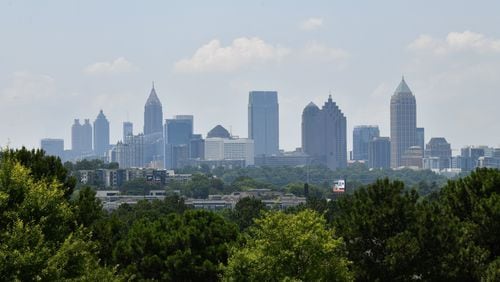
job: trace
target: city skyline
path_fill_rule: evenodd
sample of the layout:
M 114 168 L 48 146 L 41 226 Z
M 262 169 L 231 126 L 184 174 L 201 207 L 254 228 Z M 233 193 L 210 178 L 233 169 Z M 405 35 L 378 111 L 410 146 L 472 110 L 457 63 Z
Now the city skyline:
M 454 150 L 471 144 L 497 146 L 500 139 L 500 126 L 495 119 L 500 84 L 495 73 L 500 67 L 500 24 L 495 12 L 500 9 L 500 3 L 485 1 L 480 5 L 463 1 L 440 1 L 428 9 L 430 2 L 404 3 L 393 1 L 366 3 L 361 10 L 359 4 L 321 1 L 314 5 L 290 3 L 284 1 L 236 4 L 225 0 L 197 5 L 154 2 L 147 6 L 125 1 L 104 3 L 92 1 L 76 6 L 62 1 L 48 3 L 28 2 L 0 2 L 0 33 L 4 41 L 0 79 L 0 145 L 38 147 L 41 138 L 62 138 L 69 149 L 71 121 L 75 118 L 91 119 L 102 108 L 110 122 L 111 144 L 122 138 L 121 122 L 130 121 L 136 124 L 136 131 L 140 133 L 143 123 L 142 108 L 151 80 L 156 80 L 159 99 L 165 104 L 163 120 L 179 114 L 195 115 L 195 132 L 206 132 L 217 123 L 231 129 L 234 135 L 247 136 L 247 95 L 250 90 L 271 89 L 280 93 L 280 149 L 291 150 L 300 146 L 300 113 L 310 100 L 319 105 L 329 91 L 348 118 L 348 133 L 357 125 L 379 124 L 381 136 L 389 136 L 389 111 L 387 104 L 402 73 L 407 77 L 418 100 L 417 125 L 425 127 L 426 143 L 431 137 L 444 136 L 452 145 Z M 348 134 L 348 150 L 352 149 L 352 134 Z M 119 3 L 121 13 L 112 13 Z M 261 15 L 262 20 L 255 22 L 255 15 Z

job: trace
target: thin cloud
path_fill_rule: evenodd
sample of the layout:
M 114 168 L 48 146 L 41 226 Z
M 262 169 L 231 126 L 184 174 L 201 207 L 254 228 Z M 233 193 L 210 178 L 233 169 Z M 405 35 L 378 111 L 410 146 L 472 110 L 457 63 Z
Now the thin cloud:
M 24 102 L 28 102 L 53 96 L 55 93 L 55 79 L 48 75 L 42 74 L 35 74 L 25 71 L 12 73 L 11 84 L 0 93 L 0 96 L 8 101 Z
M 348 59 L 351 55 L 345 50 L 340 48 L 330 47 L 320 43 L 314 41 L 307 44 L 304 49 L 304 54 L 309 57 L 317 59 L 326 60 L 330 61 L 331 60 L 341 60 Z
M 88 66 L 84 68 L 83 72 L 88 75 L 107 75 L 112 74 L 127 73 L 136 70 L 136 67 L 130 62 L 123 57 L 121 57 L 109 62 L 97 62 Z
M 299 26 L 301 30 L 309 31 L 318 29 L 322 27 L 323 25 L 323 19 L 321 18 L 309 18 L 309 19 L 302 21 Z
M 472 51 L 479 53 L 500 53 L 500 39 L 491 38 L 487 37 L 483 34 L 470 31 L 466 31 L 462 32 L 451 32 L 444 38 L 435 38 L 429 35 L 421 35 L 407 46 L 411 51 L 419 51 L 430 52 L 436 55 L 445 55 L 457 52 Z
M 275 61 L 278 61 L 290 53 L 289 49 L 282 47 L 269 44 L 257 37 L 249 38 L 243 36 L 232 41 L 231 45 L 227 46 L 223 46 L 219 40 L 214 39 L 196 50 L 192 57 L 188 59 L 183 59 L 175 63 L 174 68 L 176 72 L 224 72 L 233 71 L 250 65 Z

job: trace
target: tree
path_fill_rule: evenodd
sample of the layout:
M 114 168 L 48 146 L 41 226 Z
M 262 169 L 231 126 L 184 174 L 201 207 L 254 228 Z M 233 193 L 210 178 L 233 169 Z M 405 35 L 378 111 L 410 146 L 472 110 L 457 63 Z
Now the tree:
M 82 225 L 89 228 L 92 224 L 103 216 L 102 204 L 99 199 L 96 198 L 96 192 L 90 187 L 86 186 L 79 190 L 76 199 L 72 201 L 72 204 L 77 223 Z
M 46 156 L 44 151 L 38 149 L 28 150 L 23 146 L 20 150 L 6 150 L 0 153 L 1 157 L 7 160 L 17 161 L 23 166 L 29 169 L 30 175 L 36 180 L 40 180 L 45 179 L 49 181 L 57 180 L 62 186 L 65 197 L 69 199 L 76 185 L 76 179 L 70 176 L 68 170 L 63 165 L 58 157 L 52 156 Z
M 414 273 L 414 267 L 419 250 L 417 240 L 412 236 L 416 220 L 416 207 L 418 196 L 415 191 L 404 191 L 404 183 L 397 181 L 391 182 L 386 178 L 385 180 L 379 180 L 373 184 L 359 189 L 352 195 L 346 195 L 335 203 L 333 212 L 335 216 L 333 225 L 339 236 L 343 237 L 346 243 L 349 259 L 353 261 L 353 267 L 357 280 L 368 281 L 379 281 L 412 280 Z
M 44 281 L 63 280 L 91 280 L 95 278 L 105 278 L 113 281 L 113 271 L 99 266 L 98 261 L 93 253 L 96 249 L 94 243 L 88 240 L 89 232 L 83 228 L 74 228 L 75 217 L 65 193 L 65 187 L 54 178 L 41 177 L 37 179 L 29 169 L 21 165 L 19 161 L 4 155 L 0 163 L 0 277 L 6 281 L 23 281 L 40 280 Z M 44 165 L 39 162 L 36 166 L 40 169 Z
M 254 220 L 255 219 L 260 217 L 262 211 L 266 208 L 264 203 L 260 200 L 252 197 L 246 197 L 239 200 L 236 204 L 230 215 L 231 220 L 239 226 L 240 230 L 244 230 L 253 224 Z
M 186 281 L 217 281 L 221 273 L 221 266 L 227 262 L 229 244 L 236 240 L 238 234 L 236 226 L 227 222 L 219 215 L 203 210 L 189 210 L 181 215 L 173 213 L 153 220 L 141 219 L 133 223 L 125 238 L 117 242 L 113 255 L 115 262 L 120 265 L 121 271 L 129 278 L 134 277 L 139 280 Z
M 344 256 L 342 250 L 343 243 L 341 239 L 335 239 L 333 231 L 326 228 L 325 220 L 315 212 L 309 210 L 305 210 L 296 214 L 286 214 L 282 212 L 270 212 L 265 217 L 256 220 L 255 226 L 250 227 L 248 235 L 243 246 L 233 248 L 222 280 L 229 281 L 350 281 L 352 277 L 348 269 L 349 262 Z

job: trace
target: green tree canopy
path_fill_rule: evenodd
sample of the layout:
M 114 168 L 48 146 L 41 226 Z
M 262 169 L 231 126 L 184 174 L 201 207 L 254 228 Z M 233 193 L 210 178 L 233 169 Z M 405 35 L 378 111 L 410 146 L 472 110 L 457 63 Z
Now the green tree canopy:
M 351 275 L 348 269 L 349 262 L 343 255 L 341 239 L 335 239 L 333 231 L 326 228 L 326 222 L 321 216 L 311 210 L 305 210 L 295 214 L 286 214 L 282 212 L 270 212 L 265 217 L 256 220 L 256 224 L 249 229 L 249 233 L 243 246 L 233 249 L 224 276 L 224 281 L 351 281 Z

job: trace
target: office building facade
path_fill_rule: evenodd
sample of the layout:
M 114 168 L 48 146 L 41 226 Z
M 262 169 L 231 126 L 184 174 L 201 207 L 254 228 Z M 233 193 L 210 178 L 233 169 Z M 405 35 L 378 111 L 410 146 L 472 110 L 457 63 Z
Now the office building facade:
M 97 156 L 101 157 L 105 156 L 110 147 L 110 131 L 109 122 L 104 114 L 101 109 L 94 123 L 94 128 L 93 126 L 94 134 L 94 151 Z
M 276 91 L 252 91 L 249 93 L 248 116 L 248 137 L 254 140 L 255 150 L 255 155 L 275 155 L 279 153 L 279 111 L 278 96 Z
M 391 146 L 389 137 L 375 137 L 369 142 L 368 149 L 368 166 L 371 168 L 385 169 L 390 168 L 391 156 Z
M 402 158 L 406 151 L 411 147 L 417 145 L 416 126 L 416 102 L 415 97 L 403 78 L 392 97 L 391 96 L 390 109 L 390 115 L 391 161 L 391 168 L 397 168 L 404 165 L 402 163 Z
M 359 161 L 368 161 L 369 157 L 369 143 L 376 137 L 380 137 L 379 127 L 372 125 L 361 125 L 359 126 L 355 126 L 353 130 L 353 145 L 352 160 Z
M 40 145 L 41 149 L 44 151 L 46 155 L 52 156 L 56 156 L 62 159 L 64 154 L 64 140 L 62 139 L 45 138 L 41 140 Z
M 302 145 L 303 151 L 311 157 L 311 162 L 316 162 L 316 164 L 321 164 L 325 165 L 332 170 L 339 168 L 343 168 L 347 166 L 346 117 L 339 108 L 332 100 L 331 94 L 323 106 L 321 110 L 312 102 L 305 107 L 302 117 Z

